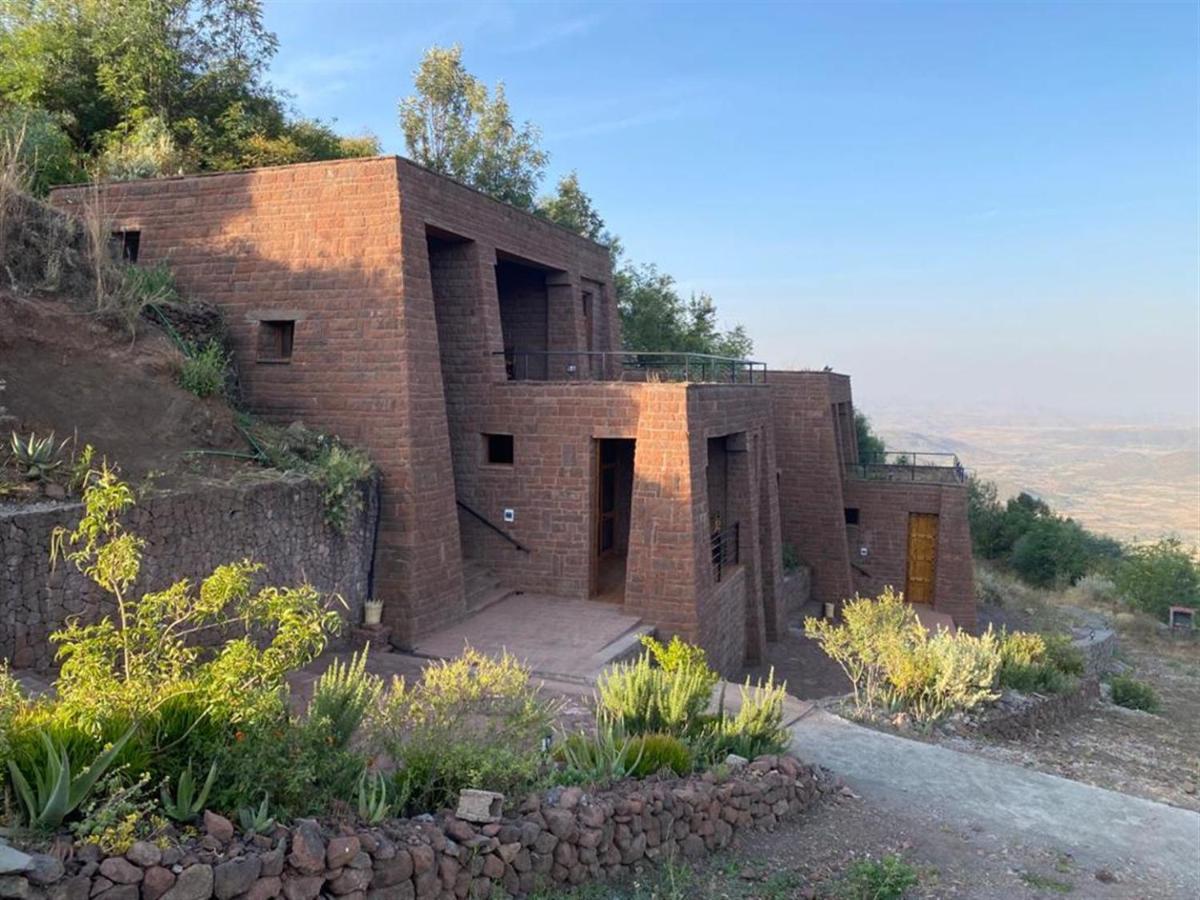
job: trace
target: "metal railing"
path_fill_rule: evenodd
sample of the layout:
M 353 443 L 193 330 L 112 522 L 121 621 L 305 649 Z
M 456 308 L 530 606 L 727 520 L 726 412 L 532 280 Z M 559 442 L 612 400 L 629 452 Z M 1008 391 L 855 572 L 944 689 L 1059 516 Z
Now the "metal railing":
M 955 453 L 941 452 L 888 451 L 881 454 L 873 454 L 855 464 L 848 465 L 847 470 L 852 474 L 865 479 L 964 484 L 968 475 Z
M 726 569 L 739 565 L 740 549 L 740 523 L 736 522 L 718 531 L 714 531 L 710 537 L 711 555 L 714 581 L 719 583 L 722 579 Z
M 516 549 L 528 554 L 532 551 L 522 544 L 494 523 L 462 501 L 463 500 L 455 498 L 457 506 L 514 546 Z
M 510 349 L 493 354 L 504 357 L 508 380 L 585 381 L 645 381 L 755 384 L 766 382 L 766 362 L 698 353 L 676 352 L 631 352 L 532 350 Z

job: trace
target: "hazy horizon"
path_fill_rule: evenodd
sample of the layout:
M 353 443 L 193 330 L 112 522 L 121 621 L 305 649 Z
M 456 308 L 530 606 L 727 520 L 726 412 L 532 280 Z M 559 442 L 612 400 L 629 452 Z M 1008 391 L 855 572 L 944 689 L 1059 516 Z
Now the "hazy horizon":
M 395 110 L 426 47 L 461 42 L 467 68 L 490 84 L 503 79 L 515 118 L 540 124 L 552 161 L 544 189 L 572 168 L 634 261 L 656 263 L 688 290 L 711 292 L 726 324 L 744 323 L 755 342 L 755 356 L 777 366 L 831 367 L 853 374 L 859 406 L 872 413 L 936 407 L 997 415 L 1077 416 L 1092 421 L 1197 421 L 1200 404 L 1200 298 L 1196 8 L 1193 3 L 652 5 L 280 3 L 267 1 L 267 23 L 281 38 L 270 78 L 293 93 L 297 111 L 377 133 L 386 152 L 405 152 Z

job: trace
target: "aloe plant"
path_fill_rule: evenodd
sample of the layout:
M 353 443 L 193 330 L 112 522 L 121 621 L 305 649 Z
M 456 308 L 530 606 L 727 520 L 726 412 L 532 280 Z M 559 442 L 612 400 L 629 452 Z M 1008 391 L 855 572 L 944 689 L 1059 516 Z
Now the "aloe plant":
M 370 825 L 376 825 L 389 817 L 392 811 L 392 805 L 390 801 L 387 779 L 380 771 L 371 772 L 364 769 L 359 778 L 357 788 L 358 815 L 361 820 Z
M 36 828 L 49 829 L 58 827 L 68 815 L 78 808 L 133 734 L 134 728 L 130 729 L 109 747 L 100 753 L 85 770 L 77 775 L 72 775 L 72 765 L 65 746 L 55 743 L 45 732 L 39 731 L 38 735 L 45 751 L 45 758 L 42 764 L 31 764 L 33 785 L 13 760 L 7 761 L 12 784 L 25 809 L 29 826 Z
M 238 812 L 240 822 L 243 832 L 249 835 L 263 834 L 274 829 L 275 819 L 269 815 L 269 793 L 264 790 L 262 802 L 257 809 L 251 806 L 240 808 Z
M 31 432 L 27 438 L 22 438 L 18 433 L 12 432 L 10 444 L 13 456 L 19 467 L 24 471 L 27 478 L 32 479 L 44 480 L 49 473 L 61 466 L 62 460 L 59 455 L 68 442 L 68 437 L 55 448 L 53 431 L 49 436 L 42 438 Z
M 173 820 L 181 823 L 193 820 L 204 808 L 217 773 L 217 767 L 215 761 L 211 766 L 207 776 L 197 795 L 196 784 L 193 775 L 191 761 L 179 776 L 174 797 L 168 789 L 168 785 L 164 783 L 159 791 L 162 807 L 167 816 Z

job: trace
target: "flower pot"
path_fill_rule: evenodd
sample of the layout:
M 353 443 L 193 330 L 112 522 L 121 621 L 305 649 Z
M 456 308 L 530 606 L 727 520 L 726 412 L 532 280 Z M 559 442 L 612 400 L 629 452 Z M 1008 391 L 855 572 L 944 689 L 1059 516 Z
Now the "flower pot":
M 369 626 L 376 626 L 380 624 L 382 615 L 383 605 L 383 601 L 373 600 L 367 600 L 364 605 L 364 625 Z

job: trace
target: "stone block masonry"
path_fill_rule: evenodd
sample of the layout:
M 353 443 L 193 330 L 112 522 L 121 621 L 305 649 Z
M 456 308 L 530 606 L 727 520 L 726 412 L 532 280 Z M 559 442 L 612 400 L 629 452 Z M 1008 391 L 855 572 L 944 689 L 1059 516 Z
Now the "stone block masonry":
M 362 621 L 362 605 L 368 595 L 377 508 L 373 483 L 362 484 L 363 509 L 349 518 L 343 533 L 326 526 L 320 486 L 311 480 L 278 475 L 233 484 L 215 485 L 152 496 L 139 502 L 122 520 L 128 530 L 146 540 L 141 575 L 134 588 L 138 593 L 159 590 L 181 578 L 200 579 L 218 565 L 250 558 L 265 565 L 263 583 L 295 585 L 307 582 L 323 592 L 340 595 L 348 606 L 337 608 L 350 625 Z M 80 503 L 58 503 L 0 507 L 0 655 L 17 667 L 49 668 L 56 650 L 48 637 L 74 615 L 87 625 L 115 612 L 107 595 L 68 562 L 60 559 L 52 569 L 49 555 L 52 530 L 59 526 L 74 527 L 82 512 Z
M 807 810 L 834 783 L 792 757 L 768 755 L 730 774 L 627 781 L 593 795 L 575 786 L 528 797 L 515 814 L 478 827 L 447 813 L 391 822 L 376 827 L 326 826 L 304 819 L 269 836 L 237 838 L 229 821 L 208 815 L 205 836 L 197 841 L 165 849 L 142 841 L 122 856 L 103 857 L 94 845 L 80 846 L 66 867 L 50 856 L 35 857 L 36 868 L 0 876 L 0 897 L 33 900 L 207 900 L 214 897 L 223 900 L 315 900 L 319 897 L 342 897 L 357 900 L 414 900 L 528 896 L 536 891 L 579 885 L 587 881 L 620 879 L 647 865 L 674 859 L 696 859 L 729 846 L 736 831 L 772 827 Z

